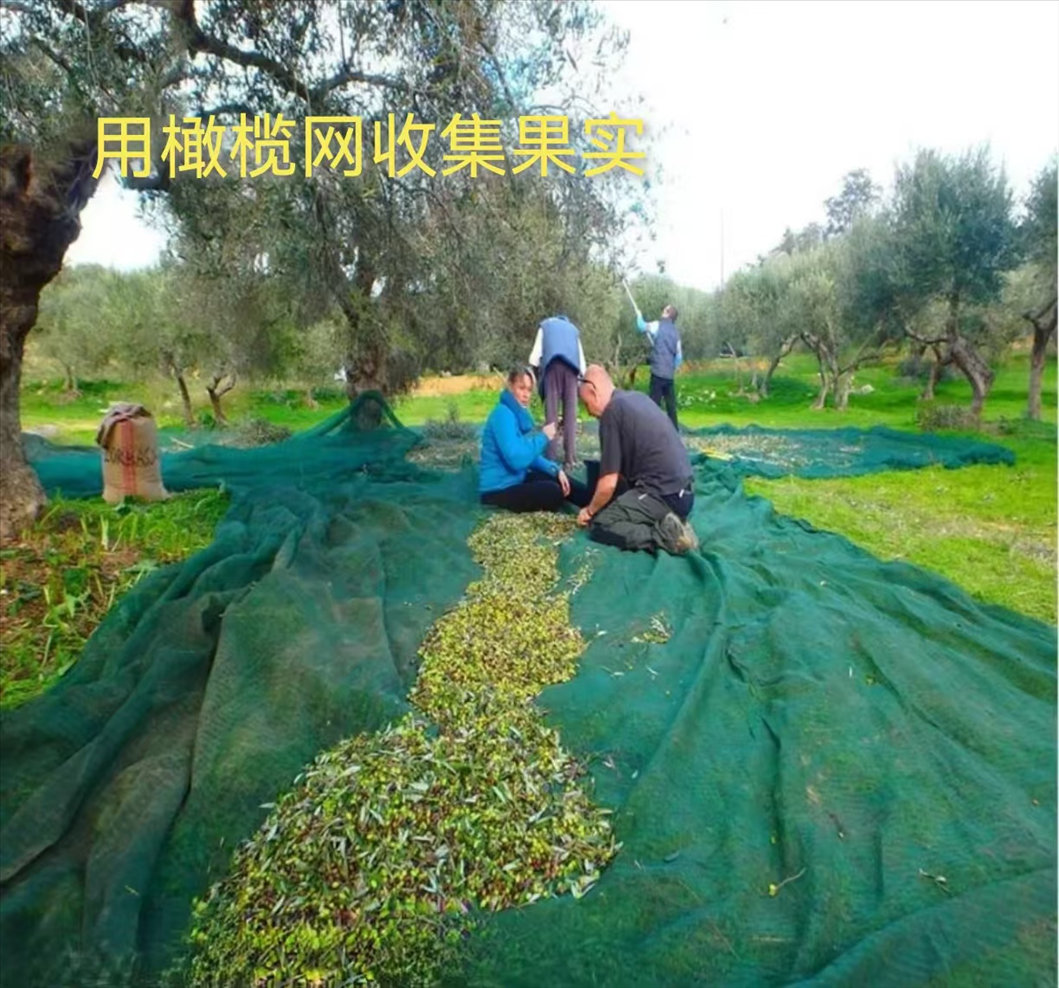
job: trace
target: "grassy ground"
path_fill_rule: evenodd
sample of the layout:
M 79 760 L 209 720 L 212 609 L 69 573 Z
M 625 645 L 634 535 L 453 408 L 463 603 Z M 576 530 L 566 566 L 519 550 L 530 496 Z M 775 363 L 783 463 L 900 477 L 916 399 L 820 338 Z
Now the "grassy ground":
M 785 360 L 773 381 L 770 399 L 754 403 L 738 393 L 739 382 L 750 382 L 746 361 L 716 361 L 690 369 L 677 381 L 682 403 L 681 421 L 689 426 L 707 426 L 726 422 L 784 428 L 870 427 L 878 424 L 909 431 L 917 428 L 917 396 L 922 384 L 898 377 L 895 359 L 857 373 L 853 388 L 872 387 L 871 394 L 852 394 L 847 411 L 839 412 L 831 408 L 813 412 L 809 407 L 817 394 L 816 361 L 801 353 Z M 1028 378 L 1028 360 L 1025 354 L 1013 354 L 997 371 L 997 376 L 985 407 L 985 420 L 1020 419 L 1025 415 Z M 964 377 L 942 381 L 937 388 L 935 404 L 969 406 L 972 392 Z M 1053 359 L 1047 370 L 1042 398 L 1044 419 L 1056 423 L 1056 367 Z
M 1056 361 L 1048 364 L 1043 390 L 1044 424 L 1024 422 L 1028 365 L 1027 355 L 1015 353 L 1000 367 L 985 409 L 981 437 L 1010 447 L 1019 458 L 1015 468 L 980 466 L 955 471 L 923 470 L 830 480 L 750 480 L 746 490 L 770 499 L 779 511 L 805 518 L 820 528 L 839 532 L 883 558 L 900 558 L 938 571 L 980 597 L 1054 623 L 1056 616 Z M 852 395 L 848 411 L 810 410 L 817 384 L 815 365 L 809 356 L 797 355 L 785 361 L 774 379 L 771 398 L 753 403 L 745 394 L 750 372 L 747 363 L 719 360 L 687 368 L 678 381 L 682 423 L 693 428 L 725 423 L 795 429 L 886 426 L 916 432 L 919 383 L 898 377 L 895 360 L 859 372 L 854 387 L 870 386 L 870 393 Z M 45 428 L 57 442 L 90 442 L 106 404 L 114 400 L 145 400 L 165 427 L 183 427 L 172 383 L 161 381 L 140 385 L 100 382 L 82 385 L 82 396 L 72 400 L 63 394 L 59 380 L 30 382 L 23 390 L 23 428 Z M 344 406 L 343 393 L 334 387 L 315 391 L 316 407 L 309 407 L 304 389 L 237 389 L 225 404 L 232 419 L 253 416 L 295 430 L 313 425 Z M 482 422 L 496 401 L 496 387 L 480 387 L 450 395 L 439 380 L 420 395 L 401 398 L 394 405 L 399 418 L 411 425 L 445 421 Z M 941 382 L 934 406 L 970 404 L 970 388 L 961 377 Z M 197 414 L 208 408 L 202 387 L 192 384 Z M 647 368 L 640 368 L 636 385 L 646 388 Z
M 983 601 L 997 603 L 1053 624 L 1056 620 L 1056 449 L 1054 427 L 1045 425 L 1039 430 L 1024 429 L 1022 437 L 1007 436 L 1000 441 L 1017 453 L 1015 467 L 980 465 L 950 471 L 940 467 L 829 480 L 748 479 L 744 490 L 770 499 L 777 511 L 808 520 L 817 528 L 838 532 L 883 559 L 900 559 L 940 572 Z
M 807 354 L 789 357 L 774 377 L 770 399 L 753 404 L 738 388 L 750 382 L 747 361 L 718 360 L 687 368 L 678 379 L 682 423 L 692 427 L 729 423 L 791 428 L 887 425 L 899 429 L 916 430 L 918 383 L 896 377 L 895 360 L 858 372 L 854 387 L 872 386 L 871 394 L 853 394 L 846 412 L 809 410 L 817 388 L 815 364 Z M 163 379 L 134 384 L 113 381 L 81 382 L 81 396 L 69 398 L 58 378 L 30 375 L 22 391 L 23 428 L 46 428 L 57 441 L 90 443 L 104 411 L 111 401 L 141 401 L 151 409 L 162 427 L 183 428 L 183 419 L 174 384 Z M 343 407 L 346 401 L 339 387 L 331 385 L 314 389 L 315 406 L 308 403 L 306 389 L 239 387 L 223 403 L 233 421 L 252 415 L 295 430 L 310 426 Z M 495 402 L 497 387 L 479 387 L 456 394 L 437 394 L 432 384 L 445 381 L 437 378 L 423 387 L 424 395 L 397 398 L 394 408 L 401 420 L 413 426 L 447 418 L 454 406 L 461 421 L 483 421 Z M 997 370 L 997 378 L 986 405 L 985 420 L 1020 419 L 1025 413 L 1028 362 L 1025 354 L 1014 354 Z M 935 404 L 969 405 L 970 387 L 961 376 L 940 383 Z M 1056 372 L 1054 360 L 1047 369 L 1043 394 L 1044 421 L 1056 422 Z M 196 417 L 205 417 L 210 410 L 203 386 L 193 379 L 189 382 Z M 640 367 L 636 386 L 646 390 L 647 369 Z M 43 365 L 35 365 L 37 375 L 49 369 Z
M 211 542 L 215 526 L 228 507 L 226 495 L 201 491 L 182 494 L 163 502 L 112 507 L 101 501 L 54 500 L 38 523 L 18 540 L 0 547 L 0 699 L 0 707 L 14 707 L 47 688 L 75 662 L 86 640 L 116 600 L 153 568 L 182 559 Z
M 1051 623 L 1056 622 L 1056 369 L 1053 361 L 1047 370 L 1043 395 L 1044 423 L 1024 421 L 1028 365 L 1025 355 L 1014 355 L 1000 368 L 986 407 L 982 432 L 976 436 L 1011 448 L 1016 453 L 1016 467 L 976 466 L 953 471 L 940 468 L 827 480 L 751 479 L 744 484 L 747 492 L 768 498 L 779 512 L 806 519 L 819 528 L 839 532 L 883 559 L 901 559 L 942 573 L 981 600 L 996 603 Z M 681 415 L 689 427 L 733 422 L 783 428 L 885 425 L 904 430 L 917 430 L 916 387 L 895 377 L 893 365 L 873 368 L 857 375 L 857 386 L 872 384 L 872 394 L 853 396 L 849 412 L 806 410 L 815 393 L 811 364 L 802 356 L 789 364 L 769 400 L 755 405 L 729 392 L 737 390 L 735 368 L 729 371 L 728 389 L 720 390 L 716 373 L 690 375 L 682 391 L 703 394 Z M 971 394 L 963 378 L 941 382 L 934 405 L 969 405 Z

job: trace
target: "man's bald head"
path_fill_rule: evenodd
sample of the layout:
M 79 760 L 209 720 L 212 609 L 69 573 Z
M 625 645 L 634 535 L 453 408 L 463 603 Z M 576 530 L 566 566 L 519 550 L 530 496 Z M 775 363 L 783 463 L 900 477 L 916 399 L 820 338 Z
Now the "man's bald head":
M 598 418 L 608 405 L 615 390 L 613 382 L 603 365 L 593 364 L 588 366 L 584 375 L 579 380 L 579 395 L 590 415 Z

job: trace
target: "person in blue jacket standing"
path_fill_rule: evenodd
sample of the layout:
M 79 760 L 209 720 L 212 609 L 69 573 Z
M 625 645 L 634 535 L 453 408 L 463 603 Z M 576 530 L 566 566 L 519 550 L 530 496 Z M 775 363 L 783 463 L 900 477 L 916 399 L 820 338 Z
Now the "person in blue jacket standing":
M 578 379 L 587 369 L 578 328 L 562 314 L 543 320 L 540 325 L 528 363 L 536 369 L 541 394 L 545 404 L 545 424 L 558 422 L 560 402 L 562 406 L 563 438 L 563 462 L 566 470 L 570 470 L 576 461 L 575 447 L 578 405 Z M 551 459 L 558 460 L 558 440 L 551 438 L 546 453 Z
M 518 366 L 509 373 L 506 387 L 500 394 L 499 402 L 487 418 L 482 435 L 479 492 L 481 502 L 516 512 L 559 510 L 566 499 L 580 508 L 585 506 L 592 496 L 585 486 L 569 478 L 559 464 L 542 456 L 547 443 L 555 437 L 557 425 L 553 422 L 536 431 L 528 409 L 534 386 L 533 372 L 527 366 Z
M 664 308 L 659 320 L 647 324 L 637 310 L 637 327 L 640 332 L 646 333 L 651 344 L 650 367 L 651 371 L 650 396 L 660 408 L 665 401 L 665 408 L 674 428 L 678 428 L 676 408 L 675 375 L 683 360 L 680 335 L 676 325 L 678 314 L 676 307 L 668 303 Z

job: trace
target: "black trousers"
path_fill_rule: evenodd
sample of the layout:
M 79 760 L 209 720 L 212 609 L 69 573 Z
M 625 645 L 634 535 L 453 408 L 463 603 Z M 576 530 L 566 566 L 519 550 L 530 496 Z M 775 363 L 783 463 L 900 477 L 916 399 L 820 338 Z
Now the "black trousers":
M 671 511 L 686 522 L 694 504 L 694 483 L 691 479 L 682 491 L 658 497 L 630 487 L 624 476 L 619 475 L 617 486 L 611 501 L 590 522 L 588 533 L 591 540 L 629 550 L 642 550 L 655 553 L 662 542 L 658 526 L 664 516 Z M 600 461 L 586 460 L 589 491 L 594 493 L 599 477 Z
M 674 427 L 678 429 L 675 392 L 675 384 L 674 379 L 658 377 L 652 373 L 650 380 L 650 397 L 660 408 L 665 401 L 665 409 Z
M 585 507 L 591 500 L 592 492 L 586 485 L 570 478 L 571 494 L 565 498 L 557 478 L 531 468 L 523 482 L 498 491 L 483 493 L 480 498 L 481 503 L 502 508 L 514 512 L 559 511 L 565 500 L 578 507 Z

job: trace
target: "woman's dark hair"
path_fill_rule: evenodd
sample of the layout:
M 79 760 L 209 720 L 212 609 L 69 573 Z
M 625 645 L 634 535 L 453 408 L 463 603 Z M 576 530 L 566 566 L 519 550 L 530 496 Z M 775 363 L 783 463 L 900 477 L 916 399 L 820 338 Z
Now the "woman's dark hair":
M 523 376 L 528 376 L 533 384 L 535 384 L 535 374 L 530 366 L 523 364 L 517 364 L 512 366 L 507 376 L 507 380 L 508 384 L 514 384 L 517 380 Z

